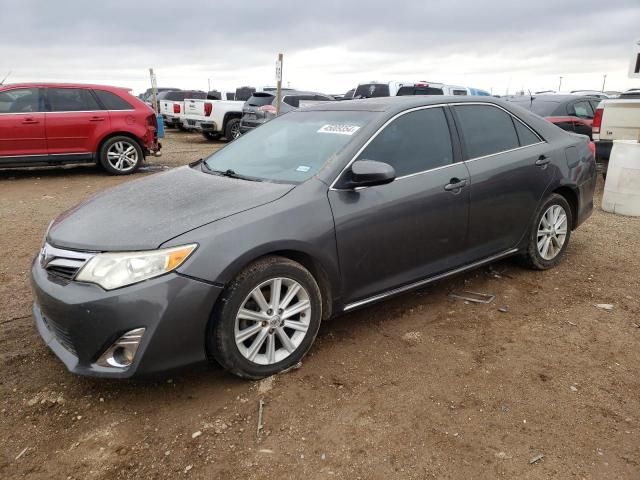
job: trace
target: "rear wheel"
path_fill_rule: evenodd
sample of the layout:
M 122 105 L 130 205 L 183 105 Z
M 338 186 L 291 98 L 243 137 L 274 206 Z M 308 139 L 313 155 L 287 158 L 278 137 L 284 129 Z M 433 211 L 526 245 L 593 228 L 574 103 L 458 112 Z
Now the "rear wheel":
M 241 272 L 225 291 L 210 321 L 207 338 L 208 351 L 217 362 L 230 372 L 244 378 L 259 379 L 282 371 L 298 363 L 310 348 L 317 334 L 320 325 L 322 312 L 321 292 L 313 276 L 301 265 L 287 258 L 274 256 L 257 261 Z
M 208 140 L 211 141 L 215 141 L 220 139 L 221 137 L 222 136 L 218 133 L 210 132 L 202 132 L 203 137 Z
M 144 156 L 141 148 L 137 141 L 129 137 L 123 136 L 116 136 L 107 140 L 102 146 L 99 153 L 99 161 L 103 168 L 109 173 L 115 175 L 124 175 L 133 173 L 140 167 L 144 159 Z
M 225 138 L 230 142 L 240 137 L 241 136 L 240 125 L 240 118 L 233 118 L 228 121 L 225 128 Z
M 524 256 L 525 263 L 531 268 L 541 270 L 552 268 L 558 264 L 569 243 L 573 219 L 570 206 L 565 198 L 558 194 L 552 194 L 543 204 L 538 211 L 531 229 L 528 246 Z

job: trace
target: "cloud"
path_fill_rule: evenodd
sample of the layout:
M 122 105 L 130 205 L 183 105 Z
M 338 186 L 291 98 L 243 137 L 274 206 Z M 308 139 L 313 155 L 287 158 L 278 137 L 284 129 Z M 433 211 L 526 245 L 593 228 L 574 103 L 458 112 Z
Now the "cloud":
M 278 52 L 285 52 L 285 80 L 298 87 L 333 92 L 343 91 L 360 81 L 377 78 L 463 82 L 498 91 L 527 82 L 530 89 L 553 88 L 559 76 L 564 75 L 567 88 L 594 88 L 608 72 L 610 86 L 621 88 L 634 84 L 626 78 L 628 54 L 637 34 L 640 5 L 636 0 L 610 0 L 605 7 L 594 0 L 541 0 L 533 4 L 501 0 L 489 3 L 470 0 L 448 1 L 407 0 L 396 3 L 375 0 L 346 2 L 327 0 L 320 2 L 246 0 L 242 1 L 136 1 L 0 0 L 0 70 L 13 70 L 12 80 L 79 81 L 113 83 L 143 90 L 148 84 L 147 67 L 155 66 L 161 84 L 188 88 L 206 88 L 209 78 L 217 88 L 273 83 L 273 63 Z

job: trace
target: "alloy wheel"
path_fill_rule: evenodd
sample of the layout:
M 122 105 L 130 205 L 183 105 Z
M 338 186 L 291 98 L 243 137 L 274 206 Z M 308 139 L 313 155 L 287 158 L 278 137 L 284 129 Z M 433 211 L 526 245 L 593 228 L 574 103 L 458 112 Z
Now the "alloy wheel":
M 537 233 L 537 246 L 538 252 L 543 259 L 548 260 L 552 260 L 559 254 L 563 247 L 566 239 L 568 226 L 567 215 L 563 207 L 556 204 L 549 207 L 542 216 L 539 223 Z
M 119 141 L 111 145 L 107 151 L 107 161 L 114 169 L 120 172 L 126 172 L 134 169 L 137 164 L 139 159 L 138 152 L 134 145 L 125 141 Z
M 241 135 L 240 126 L 239 122 L 238 122 L 231 126 L 231 139 L 234 140 L 240 137 Z
M 251 362 L 262 365 L 269 365 L 282 361 L 291 355 L 300 345 L 306 336 L 311 321 L 311 304 L 309 294 L 301 284 L 290 278 L 277 277 L 268 280 L 255 287 L 244 300 L 236 316 L 234 334 L 236 345 L 242 356 Z

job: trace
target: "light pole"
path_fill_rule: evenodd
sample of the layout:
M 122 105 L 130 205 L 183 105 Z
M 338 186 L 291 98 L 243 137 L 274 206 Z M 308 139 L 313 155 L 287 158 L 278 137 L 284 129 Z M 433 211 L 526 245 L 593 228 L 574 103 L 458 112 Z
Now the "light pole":
M 560 75 L 559 80 L 558 92 L 562 91 L 561 90 L 562 81 L 563 77 L 561 76 Z
M 607 75 L 605 73 L 603 76 L 602 90 L 603 94 L 605 90 L 606 79 Z

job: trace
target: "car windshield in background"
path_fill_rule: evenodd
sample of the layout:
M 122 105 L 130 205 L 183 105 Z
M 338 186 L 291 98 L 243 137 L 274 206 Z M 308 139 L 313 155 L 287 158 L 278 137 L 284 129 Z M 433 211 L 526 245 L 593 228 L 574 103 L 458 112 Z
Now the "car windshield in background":
M 255 106 L 259 107 L 271 104 L 275 96 L 270 94 L 264 93 L 254 93 L 247 102 L 249 106 Z
M 353 98 L 364 98 L 385 97 L 390 96 L 390 90 L 388 84 L 362 84 L 357 87 L 354 93 Z
M 377 114 L 371 112 L 351 111 L 310 111 L 308 112 L 291 112 L 267 123 L 235 141 L 212 155 L 205 160 L 206 170 L 224 173 L 230 171 L 235 175 L 255 179 L 287 183 L 300 183 L 314 175 L 330 157 L 338 152 L 355 137 L 359 130 Z
M 164 100 L 171 101 L 182 101 L 186 99 L 205 99 L 207 96 L 206 92 L 198 91 L 173 91 L 167 92 L 164 96 Z
M 397 96 L 423 95 L 443 95 L 444 93 L 441 88 L 431 87 L 424 87 L 406 86 L 402 86 L 398 91 Z
M 526 97 L 521 100 L 519 99 L 515 101 L 510 99 L 510 101 L 539 115 L 544 117 L 547 116 L 552 116 L 554 111 L 557 109 L 561 102 L 553 101 L 545 101 L 538 99 L 534 98 L 533 103 L 529 97 Z

